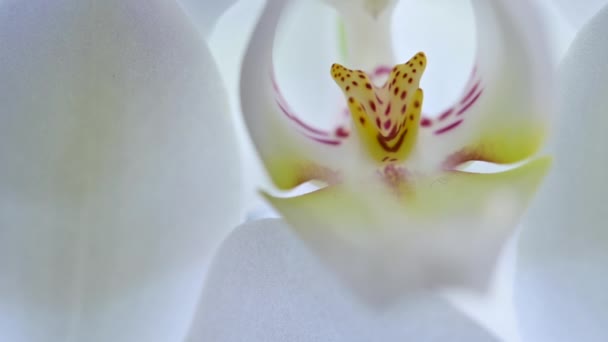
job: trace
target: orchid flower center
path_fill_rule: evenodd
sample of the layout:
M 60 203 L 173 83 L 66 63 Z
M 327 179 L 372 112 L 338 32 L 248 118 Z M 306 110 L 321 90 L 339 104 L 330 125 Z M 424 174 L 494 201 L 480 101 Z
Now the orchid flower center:
M 406 63 L 395 66 L 390 73 L 388 79 L 382 87 L 377 87 L 366 73 L 360 70 L 350 70 L 338 64 L 332 65 L 331 72 L 333 78 L 341 88 L 347 100 L 352 119 L 362 145 L 372 159 L 380 164 L 396 162 L 401 162 L 407 159 L 416 142 L 423 100 L 423 91 L 419 87 L 419 83 L 427 63 L 425 53 L 419 52 Z

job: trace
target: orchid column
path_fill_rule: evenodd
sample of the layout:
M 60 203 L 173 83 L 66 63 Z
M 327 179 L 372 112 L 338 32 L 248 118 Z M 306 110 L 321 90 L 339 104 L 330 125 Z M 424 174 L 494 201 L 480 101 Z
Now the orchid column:
M 0 3 L 0 104 L 0 325 L 0 341 L 180 341 L 186 332 L 202 284 L 205 265 L 217 240 L 240 220 L 239 167 L 237 149 L 219 76 L 205 43 L 179 6 L 172 1 L 101 0 L 9 1 Z

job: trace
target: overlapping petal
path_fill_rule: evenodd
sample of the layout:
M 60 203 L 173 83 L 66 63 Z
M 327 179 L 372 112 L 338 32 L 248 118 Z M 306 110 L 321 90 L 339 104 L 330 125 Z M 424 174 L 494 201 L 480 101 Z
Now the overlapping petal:
M 563 17 L 577 30 L 581 28 L 586 23 L 606 4 L 608 3 L 606 0 L 588 0 L 576 2 L 564 0 L 548 0 L 559 9 Z
M 194 22 L 199 28 L 200 32 L 205 36 L 208 36 L 215 26 L 217 19 L 231 6 L 237 1 L 235 0 L 224 0 L 220 1 L 208 0 L 178 0 L 181 5 L 185 8 L 186 12 L 190 15 Z
M 216 240 L 240 219 L 239 166 L 236 143 L 228 118 L 225 97 L 211 54 L 189 20 L 175 2 L 122 0 L 94 1 L 83 0 L 33 1 L 3 1 L 0 5 L 0 104 L 0 273 L 0 341 L 179 341 L 186 332 L 202 282 L 205 264 Z
M 424 170 L 438 166 L 451 167 L 470 160 L 481 160 L 499 163 L 513 163 L 530 157 L 537 152 L 546 138 L 551 113 L 552 73 L 549 48 L 543 31 L 541 16 L 533 1 L 473 1 L 477 31 L 477 60 L 469 82 L 460 99 L 436 118 L 423 120 L 420 139 L 413 161 Z M 429 69 L 433 63 L 432 56 L 429 56 Z
M 607 108 L 608 74 L 608 36 L 608 6 L 579 32 L 560 67 L 558 107 L 560 117 L 555 148 L 557 157 L 556 164 L 524 223 L 524 230 L 521 236 L 516 295 L 523 337 L 530 341 L 605 341 L 608 321 L 608 234 L 606 212 L 608 187 L 605 178 L 608 162 L 606 130 L 608 126 Z
M 356 342 L 379 341 L 497 341 L 494 337 L 443 299 L 430 293 L 414 294 L 387 310 L 375 310 L 358 301 L 333 275 L 324 269 L 288 225 L 279 220 L 264 220 L 243 225 L 235 230 L 222 246 L 212 266 L 208 284 L 201 298 L 198 317 L 195 319 L 188 342 L 211 341 L 225 342 L 246 340 L 270 342 L 295 341 L 349 341 Z

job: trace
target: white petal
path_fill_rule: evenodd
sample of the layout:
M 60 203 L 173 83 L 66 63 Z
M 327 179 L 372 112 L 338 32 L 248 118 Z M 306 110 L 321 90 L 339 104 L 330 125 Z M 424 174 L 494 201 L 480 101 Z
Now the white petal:
M 554 3 L 554 6 L 559 9 L 565 19 L 577 30 L 581 28 L 586 23 L 608 2 L 605 0 L 589 0 L 574 2 L 576 1 L 562 0 L 550 0 L 548 1 Z
M 279 188 L 290 188 L 311 179 L 320 179 L 330 182 L 334 181 L 342 168 L 355 168 L 351 163 L 360 166 L 353 149 L 352 139 L 341 138 L 338 129 L 328 131 L 316 128 L 302 122 L 307 120 L 297 115 L 290 107 L 273 81 L 273 49 L 277 26 L 284 15 L 289 1 L 283 0 L 274 0 L 268 2 L 253 34 L 243 62 L 240 87 L 241 103 L 244 117 L 252 139 L 271 177 Z M 317 88 L 307 93 L 312 102 Z M 326 70 L 329 78 L 330 65 Z M 344 130 L 350 130 L 345 125 Z
M 559 93 L 560 126 L 558 130 L 555 149 L 557 157 L 556 164 L 528 217 L 521 238 L 517 290 L 516 294 L 524 337 L 531 341 L 606 341 L 608 337 L 608 272 L 608 232 L 606 221 L 606 211 L 608 187 L 605 177 L 608 160 L 606 132 L 608 121 L 606 114 L 608 83 L 608 35 L 608 7 L 605 7 L 577 36 L 560 68 Z
M 223 0 L 219 1 L 211 0 L 177 0 L 182 5 L 198 27 L 202 34 L 206 37 L 212 32 L 219 17 L 237 1 L 235 0 Z
M 410 1 L 404 0 L 399 2 L 395 9 L 393 24 L 394 35 L 393 40 L 397 63 L 403 63 L 419 51 L 423 51 L 429 59 L 430 67 L 425 70 L 421 83 L 425 95 L 424 110 L 426 114 L 439 113 L 459 98 L 469 76 L 474 63 L 475 53 L 475 18 L 470 0 L 450 0 Z
M 423 122 L 417 151 L 412 160 L 423 169 L 432 168 L 442 164 L 449 167 L 468 160 L 481 160 L 499 163 L 513 163 L 532 156 L 540 147 L 544 141 L 552 111 L 550 105 L 552 72 L 551 55 L 540 12 L 534 2 L 523 0 L 505 0 L 495 1 L 475 0 L 473 4 L 476 20 L 478 50 L 476 67 L 472 72 L 470 81 L 457 102 L 438 117 L 427 123 Z M 428 56 L 428 69 L 432 69 L 433 61 L 432 56 Z
M 292 9 L 285 14 L 285 21 L 276 39 L 274 49 L 276 77 L 286 99 L 294 110 L 301 115 L 308 123 L 324 127 L 335 125 L 336 117 L 345 107 L 343 99 L 339 91 L 328 74 L 328 69 L 335 61 L 338 54 L 336 13 L 319 1 L 297 1 Z M 264 178 L 264 168 L 248 135 L 240 108 L 239 87 L 241 62 L 250 38 L 257 23 L 258 16 L 264 7 L 265 1 L 251 0 L 238 2 L 222 16 L 208 42 L 216 58 L 220 71 L 226 82 L 239 134 L 246 150 L 244 154 L 247 171 L 245 175 L 250 183 L 258 185 L 263 182 L 268 189 L 272 183 Z M 314 16 L 316 25 L 308 25 Z M 313 102 L 310 96 L 311 91 L 315 92 Z
M 319 265 L 318 261 L 284 222 L 277 220 L 266 220 L 249 223 L 238 228 L 224 243 L 214 261 L 206 288 L 201 299 L 197 318 L 194 322 L 188 342 L 208 341 L 224 342 L 235 341 L 268 342 L 299 341 L 350 341 L 354 342 L 381 341 L 497 341 L 490 334 L 441 298 L 430 293 L 417 293 L 388 309 L 369 308 L 354 298 L 347 288 Z
M 562 12 L 551 3 L 555 0 L 543 0 L 538 2 L 542 18 L 547 26 L 546 32 L 549 34 L 549 40 L 552 50 L 552 64 L 557 65 L 565 55 L 578 29 L 569 24 L 563 17 Z
M 200 289 L 208 256 L 221 236 L 241 218 L 237 145 L 228 118 L 225 97 L 212 57 L 193 25 L 173 1 L 149 0 L 144 7 L 138 0 L 34 0 L 3 2 L 0 6 L 0 103 L 0 267 L 0 341 L 179 341 L 186 332 Z
M 347 282 L 362 298 L 376 305 L 386 305 L 410 291 L 422 288 L 437 288 L 455 286 L 485 290 L 503 244 L 510 235 L 530 198 L 549 166 L 548 159 L 539 159 L 514 170 L 493 174 L 448 173 L 413 181 L 399 181 L 398 170 L 393 171 L 382 181 L 370 177 L 357 183 L 346 183 L 328 187 L 312 193 L 292 198 L 268 197 L 275 207 L 329 267 Z
M 386 65 L 394 65 L 392 42 L 392 24 L 393 10 L 397 1 L 392 0 L 324 0 L 337 9 L 344 26 L 347 63 L 354 69 L 362 69 L 371 73 L 376 67 Z
M 436 116 L 461 98 L 463 86 L 465 87 L 475 63 L 475 14 L 470 0 L 434 0 L 416 2 L 403 0 L 396 5 L 393 23 L 394 35 L 393 39 L 397 63 L 403 62 L 419 51 L 425 51 L 430 63 L 424 74 L 421 84 L 425 94 L 424 110 L 427 114 Z M 557 63 L 568 47 L 574 35 L 574 30 L 561 16 L 560 12 L 546 0 L 532 1 L 540 7 L 536 11 L 540 22 L 547 26 L 546 32 L 551 48 L 551 64 Z

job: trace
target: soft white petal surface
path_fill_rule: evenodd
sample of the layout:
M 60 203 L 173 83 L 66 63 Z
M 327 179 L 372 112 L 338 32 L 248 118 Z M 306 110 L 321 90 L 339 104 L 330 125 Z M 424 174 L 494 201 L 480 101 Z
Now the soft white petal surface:
M 608 165 L 608 139 L 606 133 L 608 126 L 608 100 L 606 96 L 608 89 L 608 8 L 604 8 L 577 36 L 560 68 L 560 93 L 558 105 L 560 120 L 555 149 L 557 159 L 556 164 L 527 219 L 521 236 L 519 266 L 516 295 L 523 335 L 529 341 L 607 341 L 608 334 L 608 237 L 606 214 L 608 186 L 605 178 Z
M 559 0 L 547 0 L 553 3 L 555 7 L 559 9 L 565 19 L 577 30 L 581 28 L 585 24 L 606 4 L 608 3 L 606 0 L 585 0 L 581 1 Z
M 237 146 L 230 125 L 225 98 L 213 60 L 199 34 L 175 2 L 158 0 L 147 1 L 145 6 L 138 0 L 34 0 L 26 1 L 4 1 L 0 6 L 0 104 L 0 271 L 0 341 L 179 341 L 186 333 L 203 280 L 205 263 L 218 238 L 241 219 Z
M 421 87 L 425 93 L 424 110 L 425 114 L 438 114 L 454 102 L 459 99 L 473 67 L 476 49 L 475 24 L 475 18 L 470 0 L 439 0 L 423 1 L 401 0 L 396 5 L 393 22 L 393 42 L 396 58 L 395 63 L 403 63 L 419 51 L 424 51 L 429 61 L 421 81 Z
M 539 1 L 539 5 L 542 17 L 542 19 L 547 26 L 547 31 L 549 34 L 549 40 L 552 50 L 552 61 L 556 66 L 564 56 L 573 40 L 578 28 L 574 27 L 564 19 L 563 14 L 553 3 L 554 0 L 545 0 L 543 1 Z
M 223 0 L 219 1 L 213 0 L 177 0 L 185 9 L 204 36 L 208 36 L 212 32 L 219 17 L 223 15 L 225 11 L 233 5 L 238 0 Z
M 264 220 L 246 224 L 238 228 L 224 243 L 214 261 L 206 288 L 203 293 L 197 318 L 194 323 L 189 340 L 193 342 L 213 341 L 218 342 L 240 341 L 263 342 L 304 341 L 349 341 L 356 342 L 379 341 L 456 341 L 468 342 L 497 340 L 441 298 L 428 294 L 413 294 L 389 310 L 374 310 L 361 303 L 329 273 L 325 271 L 299 238 L 281 220 Z

